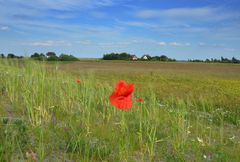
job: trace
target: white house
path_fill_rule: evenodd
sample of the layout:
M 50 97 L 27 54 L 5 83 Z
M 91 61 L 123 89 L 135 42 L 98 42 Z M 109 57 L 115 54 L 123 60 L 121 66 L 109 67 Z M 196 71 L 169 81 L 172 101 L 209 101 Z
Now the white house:
M 148 60 L 148 58 L 145 54 L 142 58 L 144 60 Z
M 131 60 L 135 61 L 139 59 L 138 58 L 136 55 L 131 55 Z

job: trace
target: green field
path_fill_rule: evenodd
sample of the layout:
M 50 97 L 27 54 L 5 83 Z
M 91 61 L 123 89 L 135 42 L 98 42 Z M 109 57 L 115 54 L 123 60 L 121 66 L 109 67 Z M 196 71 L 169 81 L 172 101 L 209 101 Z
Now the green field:
M 181 62 L 173 63 L 116 61 L 79 61 L 72 63 L 68 62 L 64 64 L 56 62 L 51 63 L 37 62 L 27 60 L 16 60 L 0 59 L 0 161 L 90 161 L 177 161 L 227 161 L 236 162 L 240 161 L 240 66 L 232 64 L 187 63 Z M 133 95 L 133 107 L 125 112 L 110 105 L 109 97 L 114 89 L 116 83 L 121 79 L 136 85 Z M 140 103 L 136 102 L 140 98 L 144 100 Z M 77 78 L 81 80 L 80 84 L 76 83 Z

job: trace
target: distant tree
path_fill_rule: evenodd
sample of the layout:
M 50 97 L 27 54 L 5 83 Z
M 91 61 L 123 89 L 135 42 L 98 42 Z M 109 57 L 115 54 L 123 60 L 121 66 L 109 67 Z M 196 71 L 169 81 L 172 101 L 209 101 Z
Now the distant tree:
M 158 56 L 153 56 L 151 60 L 154 61 L 160 61 L 160 57 Z
M 104 54 L 103 56 L 103 60 L 130 60 L 131 59 L 131 55 L 125 52 L 121 53 L 116 53 Z
M 36 52 L 34 54 L 30 56 L 31 58 L 35 60 L 39 60 L 42 61 L 46 59 L 46 56 L 42 53 L 40 54 Z
M 232 61 L 227 58 L 221 57 L 221 62 L 226 63 L 232 63 L 230 62 Z
M 72 55 L 62 54 L 59 56 L 59 60 L 62 61 L 77 61 L 78 59 Z
M 222 57 L 219 59 L 214 58 L 208 59 L 207 59 L 204 61 L 199 59 L 187 60 L 190 62 L 202 62 L 211 63 L 209 62 L 218 63 L 240 63 L 240 60 L 236 59 L 238 58 L 232 57 L 232 59 Z
M 161 55 L 160 57 L 160 61 L 168 61 L 168 57 L 164 55 Z
M 40 56 L 36 51 L 34 54 L 29 57 L 33 58 L 39 58 Z
M 203 60 L 199 59 L 194 59 L 193 62 L 205 62 Z
M 175 62 L 177 60 L 173 58 L 174 59 L 171 58 L 168 58 L 168 61 L 171 62 Z
M 205 62 L 203 60 L 199 59 L 191 59 L 187 61 L 191 62 Z
M 1 59 L 2 58 L 5 58 L 5 55 L 4 54 L 0 54 Z
M 47 61 L 58 61 L 59 59 L 55 52 L 48 52 L 46 53 L 47 59 Z
M 52 55 L 48 57 L 47 60 L 48 61 L 58 61 L 59 59 L 56 55 Z
M 47 52 L 46 55 L 48 57 L 52 56 L 56 56 L 56 53 L 54 52 Z
M 7 55 L 7 58 L 16 58 L 16 56 L 14 54 L 10 53 Z
M 17 59 L 23 59 L 25 57 L 21 56 L 16 56 Z
M 46 60 L 46 56 L 42 53 L 40 53 L 39 56 L 39 60 L 43 61 Z
M 232 61 L 231 59 L 232 63 L 240 63 L 240 60 L 239 60 L 234 57 L 232 57 Z
M 206 59 L 205 62 L 209 63 L 211 61 L 208 59 Z
M 131 59 L 131 55 L 125 52 L 119 54 L 119 59 L 122 60 L 130 60 Z

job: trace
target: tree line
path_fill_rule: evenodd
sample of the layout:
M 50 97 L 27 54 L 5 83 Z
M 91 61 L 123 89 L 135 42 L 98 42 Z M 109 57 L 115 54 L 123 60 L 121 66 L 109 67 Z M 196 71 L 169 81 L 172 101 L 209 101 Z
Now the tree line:
M 148 54 L 146 54 L 142 56 L 139 58 L 133 59 L 134 56 L 136 57 L 135 55 L 131 55 L 131 54 L 124 52 L 122 53 L 114 53 L 104 54 L 102 58 L 104 60 L 136 60 L 153 61 L 157 61 L 172 62 L 177 61 L 176 59 L 167 57 L 166 55 L 156 56 L 152 56 Z M 235 57 L 230 58 L 232 59 L 222 57 L 219 59 L 214 58 L 202 60 L 200 59 L 190 59 L 186 61 L 191 62 L 198 62 L 215 63 L 233 63 L 240 64 L 240 60 Z
M 240 64 L 240 60 L 234 57 L 230 58 L 232 59 L 221 57 L 220 59 L 216 59 L 214 58 L 202 60 L 200 59 L 189 59 L 188 62 L 199 62 L 214 63 L 231 63 Z
M 46 54 L 42 53 L 38 53 L 36 52 L 29 57 L 34 60 L 45 61 L 76 61 L 79 59 L 75 57 L 76 56 L 65 54 L 60 54 L 58 57 L 57 54 L 54 52 L 47 52 Z M 5 56 L 4 54 L 0 54 L 0 58 L 14 58 L 21 59 L 25 57 L 21 56 L 18 56 L 14 54 L 10 53 Z
M 20 59 L 25 57 L 21 56 L 18 56 L 14 54 L 10 53 L 5 56 L 4 54 L 0 54 L 0 58 L 15 58 Z
M 138 59 L 136 55 L 132 55 L 128 53 L 124 52 L 122 53 L 114 53 L 104 54 L 102 58 L 104 60 L 133 60 L 152 61 L 157 61 L 172 62 L 177 61 L 176 59 L 167 57 L 166 55 L 156 56 L 152 56 L 148 54 L 146 54 L 142 56 L 139 58 Z M 39 53 L 35 52 L 29 57 L 34 60 L 45 61 L 75 61 L 79 60 L 79 59 L 72 55 L 66 54 L 60 54 L 58 57 L 57 54 L 54 52 L 47 52 L 46 54 L 42 53 Z M 190 59 L 186 61 L 191 62 L 197 62 L 216 63 L 231 63 L 240 64 L 240 60 L 234 57 L 230 58 L 232 59 L 222 57 L 219 59 L 214 58 L 202 60 L 203 59 Z M 18 56 L 12 53 L 5 55 L 2 53 L 1 55 L 0 53 L 0 58 L 8 58 L 13 59 L 11 58 L 20 59 L 25 58 L 22 56 Z
M 122 52 L 124 53 L 114 53 L 104 54 L 102 58 L 104 60 L 143 60 L 148 61 L 146 60 L 151 61 L 176 61 L 176 59 L 170 58 L 165 55 L 157 56 L 151 56 L 148 54 L 143 55 L 143 56 L 139 58 L 138 59 L 136 55 L 132 55 L 128 53 Z

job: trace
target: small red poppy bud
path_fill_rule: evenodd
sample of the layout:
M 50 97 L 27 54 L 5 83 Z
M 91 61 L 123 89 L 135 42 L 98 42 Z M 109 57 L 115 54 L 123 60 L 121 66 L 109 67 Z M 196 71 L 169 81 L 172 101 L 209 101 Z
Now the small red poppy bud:
M 139 103 L 143 102 L 143 100 L 144 99 L 140 98 L 136 101 Z

